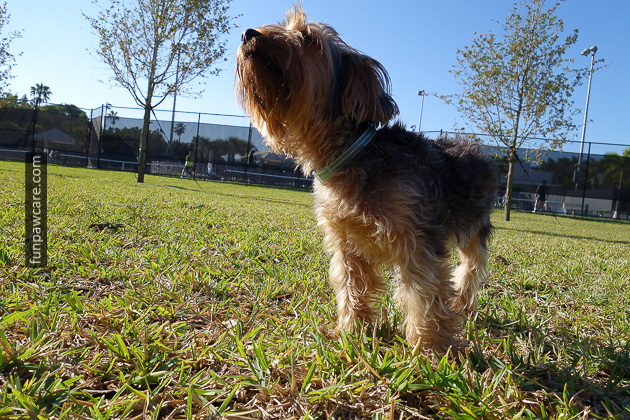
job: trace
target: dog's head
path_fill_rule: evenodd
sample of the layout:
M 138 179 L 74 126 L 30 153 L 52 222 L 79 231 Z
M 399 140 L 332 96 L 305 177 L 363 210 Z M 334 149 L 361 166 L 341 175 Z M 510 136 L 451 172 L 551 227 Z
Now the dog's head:
M 251 116 L 254 123 L 267 137 L 272 147 L 294 155 L 302 145 L 295 143 L 301 139 L 355 129 L 364 123 L 385 124 L 398 113 L 397 105 L 391 97 L 389 76 L 381 64 L 346 44 L 332 27 L 321 23 L 308 22 L 305 14 L 299 5 L 287 12 L 285 22 L 247 30 L 242 35 L 242 41 L 237 54 L 236 87 L 239 101 Z

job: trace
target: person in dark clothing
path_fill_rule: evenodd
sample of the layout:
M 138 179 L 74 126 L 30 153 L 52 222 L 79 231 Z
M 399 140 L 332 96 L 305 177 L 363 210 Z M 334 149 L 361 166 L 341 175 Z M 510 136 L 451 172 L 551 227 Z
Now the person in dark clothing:
M 534 212 L 543 210 L 543 207 L 546 207 L 546 200 L 547 192 L 548 188 L 544 179 L 541 184 L 537 187 L 535 194 L 536 194 L 536 198 L 534 208 Z

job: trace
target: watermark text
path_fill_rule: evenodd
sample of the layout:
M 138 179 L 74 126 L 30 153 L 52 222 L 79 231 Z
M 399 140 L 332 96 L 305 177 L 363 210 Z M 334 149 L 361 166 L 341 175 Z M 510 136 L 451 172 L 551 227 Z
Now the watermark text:
M 26 267 L 41 268 L 47 266 L 47 247 L 48 243 L 47 238 L 47 157 L 45 153 L 26 153 L 25 160 L 25 233 L 24 237 L 25 245 L 25 263 Z

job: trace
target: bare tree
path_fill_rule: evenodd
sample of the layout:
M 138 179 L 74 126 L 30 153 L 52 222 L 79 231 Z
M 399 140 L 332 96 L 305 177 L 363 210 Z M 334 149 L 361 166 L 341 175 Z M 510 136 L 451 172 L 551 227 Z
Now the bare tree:
M 514 171 L 518 158 L 516 152 L 526 140 L 538 139 L 538 148 L 549 147 L 554 148 L 562 145 L 575 128 L 573 117 L 581 111 L 575 107 L 571 97 L 575 88 L 587 73 L 587 68 L 574 68 L 571 64 L 574 60 L 565 58 L 567 49 L 577 42 L 578 30 L 562 40 L 563 22 L 554 14 L 561 1 L 556 2 L 550 9 L 545 10 L 545 0 L 522 0 L 515 4 L 513 13 L 501 24 L 502 34 L 497 36 L 493 33 L 477 35 L 472 44 L 457 52 L 457 64 L 452 72 L 463 89 L 462 94 L 443 97 L 449 102 L 454 101 L 460 113 L 481 132 L 489 134 L 500 147 L 509 164 L 506 194 L 505 220 L 509 222 Z
M 129 91 L 136 103 L 144 109 L 144 118 L 139 150 L 138 182 L 144 182 L 147 149 L 151 112 L 171 94 L 192 93 L 188 85 L 198 77 L 218 74 L 219 70 L 213 66 L 225 51 L 225 41 L 221 39 L 233 27 L 232 18 L 228 16 L 229 0 L 111 0 L 111 6 L 102 9 L 96 18 L 84 15 L 98 35 L 100 40 L 97 53 L 104 62 L 109 65 L 114 74 L 113 79 Z

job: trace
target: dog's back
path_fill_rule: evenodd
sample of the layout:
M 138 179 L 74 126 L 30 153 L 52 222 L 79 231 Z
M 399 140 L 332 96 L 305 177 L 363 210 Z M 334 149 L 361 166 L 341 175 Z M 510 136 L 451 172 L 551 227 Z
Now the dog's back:
M 389 191 L 402 188 L 407 198 L 404 205 L 412 205 L 425 226 L 433 226 L 436 230 L 434 240 L 445 244 L 453 234 L 459 242 L 481 233 L 484 244 L 492 229 L 489 218 L 496 199 L 497 185 L 497 170 L 484 149 L 477 143 L 463 138 L 430 140 L 423 135 L 407 131 L 399 124 L 394 124 L 378 131 L 372 143 L 341 171 L 338 175 L 343 184 L 340 188 L 351 186 L 356 194 L 355 198 L 360 205 L 372 205 L 378 208 L 386 208 L 388 203 L 377 201 L 392 200 L 391 194 L 376 194 L 377 191 Z M 444 226 L 447 230 L 439 234 L 439 226 Z
M 478 144 L 470 140 L 462 138 L 441 138 L 435 141 L 430 140 L 423 135 L 407 131 L 399 123 L 380 129 L 372 143 L 348 166 L 363 168 L 365 179 L 364 188 L 368 190 L 378 188 L 379 184 L 386 183 L 398 178 L 407 182 L 414 179 L 417 181 L 418 199 L 425 205 L 435 206 L 437 221 L 443 223 L 446 216 L 464 217 L 471 221 L 489 214 L 495 202 L 498 176 L 496 168 L 484 149 Z
M 441 174 L 443 199 L 452 216 L 458 218 L 454 222 L 468 226 L 476 221 L 488 218 L 496 200 L 497 184 L 497 170 L 483 148 L 478 144 L 469 140 L 460 138 L 452 139 L 442 138 L 434 142 L 435 147 L 441 150 L 444 164 Z

